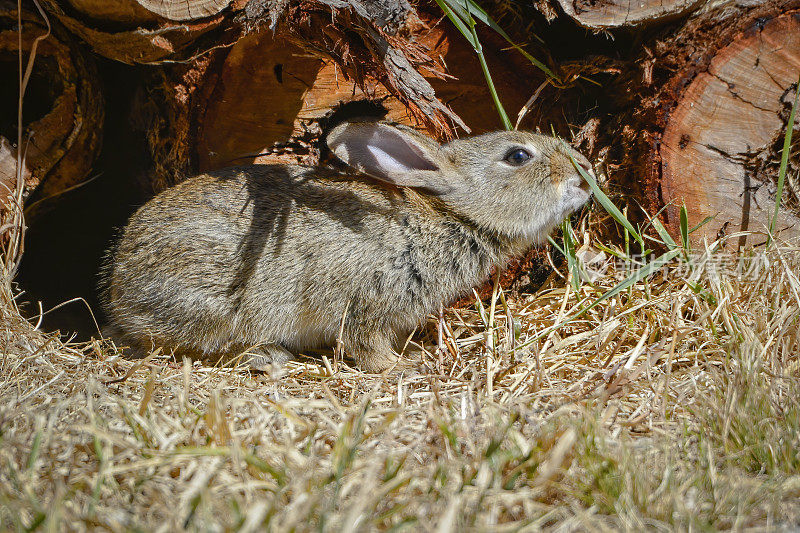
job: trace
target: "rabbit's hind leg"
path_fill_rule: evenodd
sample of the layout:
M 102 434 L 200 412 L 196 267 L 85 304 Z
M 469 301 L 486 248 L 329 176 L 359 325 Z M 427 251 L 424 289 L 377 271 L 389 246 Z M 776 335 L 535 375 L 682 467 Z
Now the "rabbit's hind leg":
M 143 359 L 152 354 L 157 347 L 154 343 L 152 339 L 127 333 L 124 329 L 112 324 L 107 324 L 101 330 L 101 335 L 103 339 L 112 341 L 118 352 L 122 354 L 129 359 Z
M 393 339 L 377 328 L 368 332 L 358 331 L 345 332 L 344 344 L 345 350 L 355 361 L 357 367 L 361 370 L 367 372 L 380 373 L 388 370 L 397 369 L 401 370 L 402 362 L 399 355 L 393 348 Z

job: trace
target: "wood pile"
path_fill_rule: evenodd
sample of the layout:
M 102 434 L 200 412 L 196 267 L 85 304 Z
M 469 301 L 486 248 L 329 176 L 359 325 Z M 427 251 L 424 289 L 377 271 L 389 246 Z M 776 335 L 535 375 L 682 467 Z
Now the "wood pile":
M 127 64 L 137 78 L 136 96 L 127 103 L 131 133 L 145 139 L 150 163 L 141 184 L 149 195 L 197 172 L 235 164 L 283 161 L 315 164 L 320 156 L 317 141 L 335 109 L 348 114 L 380 113 L 444 139 L 501 128 L 476 53 L 435 3 L 409 3 L 403 0 L 45 0 L 22 2 L 22 55 L 26 62 L 37 36 L 48 35 L 39 42 L 23 106 L 24 192 L 28 205 L 56 202 L 61 194 L 83 183 L 92 173 L 104 135 L 104 70 L 111 61 Z M 777 165 L 800 70 L 800 0 L 541 0 L 536 4 L 498 0 L 481 3 L 515 41 L 553 70 L 550 78 L 488 27 L 479 24 L 478 34 L 500 98 L 512 116 L 537 94 L 520 127 L 571 137 L 609 179 L 609 188 L 633 207 L 660 214 L 669 229 L 677 234 L 679 208 L 686 204 L 692 226 L 714 216 L 694 234 L 696 239 L 764 228 L 775 197 Z M 0 170 L 6 219 L 16 188 L 19 26 L 16 1 L 0 0 L 0 68 L 4 81 L 0 106 Z M 797 183 L 798 149 L 795 143 L 779 226 L 782 236 L 800 235 L 800 188 Z

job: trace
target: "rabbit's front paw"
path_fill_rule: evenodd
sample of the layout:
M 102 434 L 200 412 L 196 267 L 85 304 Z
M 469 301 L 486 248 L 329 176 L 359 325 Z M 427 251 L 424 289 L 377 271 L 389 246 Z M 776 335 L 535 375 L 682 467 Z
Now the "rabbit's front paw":
M 273 373 L 281 370 L 294 355 L 282 346 L 275 344 L 264 344 L 247 350 L 243 355 L 242 362 L 254 371 L 269 373 Z

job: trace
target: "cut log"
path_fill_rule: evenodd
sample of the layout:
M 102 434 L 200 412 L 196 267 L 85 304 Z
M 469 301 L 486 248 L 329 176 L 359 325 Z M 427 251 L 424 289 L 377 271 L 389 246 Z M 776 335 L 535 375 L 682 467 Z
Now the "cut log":
M 52 197 L 82 182 L 88 175 L 101 145 L 103 121 L 103 100 L 93 62 L 56 22 L 52 22 L 52 30 L 49 36 L 38 43 L 34 65 L 23 103 L 23 144 L 26 164 L 25 197 L 35 188 L 37 199 Z M 0 137 L 2 168 L 0 174 L 7 176 L 10 166 L 16 167 L 18 79 L 18 40 L 16 2 L 0 2 L 0 72 L 5 81 L 0 88 Z M 23 53 L 26 64 L 36 37 L 47 35 L 47 26 L 38 14 L 23 11 Z M 9 195 L 5 176 L 2 197 Z
M 212 16 L 219 13 L 231 4 L 232 0 L 116 0 L 112 1 L 104 0 L 67 0 L 68 4 L 78 12 L 91 16 L 96 20 L 111 21 L 118 23 L 144 24 L 158 21 L 162 18 L 174 21 L 190 21 Z
M 178 21 L 187 21 L 194 20 L 215 15 L 227 7 L 231 2 L 231 0 L 137 0 L 138 4 L 148 11 L 156 14 L 169 20 Z
M 224 0 L 175 0 L 171 1 L 153 0 L 119 0 L 112 2 L 101 0 L 70 0 L 66 2 L 55 0 L 41 0 L 45 6 L 63 25 L 90 45 L 97 54 L 128 64 L 157 62 L 169 58 L 177 57 L 200 37 L 219 26 L 226 20 L 220 12 L 231 2 Z
M 288 11 L 302 15 L 307 22 L 317 13 L 324 25 L 333 27 L 329 22 L 338 16 L 350 14 L 373 24 L 378 28 L 389 33 L 394 32 L 412 10 L 407 0 L 384 0 L 380 2 L 363 2 L 359 0 L 307 0 L 289 10 L 289 1 L 249 0 L 116 0 L 112 2 L 101 0 L 42 0 L 45 6 L 69 29 L 88 43 L 99 54 L 128 64 L 141 63 L 155 63 L 166 60 L 185 61 L 219 48 L 230 46 L 241 36 L 241 30 L 251 31 L 265 25 L 274 30 L 280 18 Z M 214 37 L 206 36 L 213 30 L 219 30 Z
M 592 30 L 606 30 L 618 28 L 643 26 L 670 21 L 688 14 L 706 4 L 708 0 L 558 0 L 559 4 L 566 14 L 581 25 Z
M 279 160 L 297 162 L 297 154 L 271 154 L 296 140 L 309 137 L 308 132 L 327 114 L 342 103 L 365 99 L 380 100 L 388 111 L 387 119 L 424 129 L 433 134 L 438 133 L 427 127 L 380 83 L 368 78 L 360 88 L 353 80 L 346 80 L 337 64 L 304 54 L 294 46 L 275 42 L 267 31 L 240 40 L 227 57 L 209 101 L 202 105 L 201 129 L 198 138 L 198 162 L 200 170 L 215 168 L 243 159 L 259 163 Z M 492 107 L 489 92 L 473 50 L 459 36 L 445 30 L 443 26 L 421 29 L 416 41 L 431 57 L 440 57 L 444 64 L 452 67 L 447 78 L 433 76 L 428 79 L 440 100 L 447 103 L 475 134 L 502 128 L 500 120 Z M 496 68 L 498 89 L 511 110 L 522 106 L 529 95 L 528 83 L 520 81 L 521 73 L 516 74 L 498 59 L 496 50 L 487 49 L 485 53 Z M 248 61 L 252 57 L 265 58 L 257 67 Z M 248 154 L 266 153 L 250 160 Z M 254 99 L 253 94 L 266 96 Z
M 800 70 L 800 0 L 775 0 L 758 4 L 731 6 L 697 15 L 676 32 L 656 44 L 640 62 L 638 78 L 622 77 L 617 93 L 632 95 L 635 112 L 619 115 L 613 148 L 624 154 L 619 161 L 611 157 L 612 178 L 640 200 L 651 214 L 658 211 L 675 237 L 680 235 L 680 208 L 686 205 L 691 229 L 707 221 L 692 234 L 693 241 L 710 240 L 742 231 L 755 232 L 732 241 L 740 246 L 762 244 L 775 206 L 778 161 Z M 790 174 L 776 226 L 781 238 L 800 237 L 800 212 L 797 208 L 797 194 Z M 639 82 L 642 92 L 630 90 Z
M 716 217 L 702 233 L 714 237 L 719 231 L 764 231 L 776 201 L 776 173 L 754 173 L 754 163 L 760 159 L 780 158 L 775 152 L 776 145 L 781 145 L 787 126 L 787 113 L 781 114 L 794 100 L 800 68 L 800 16 L 795 12 L 758 23 L 715 54 L 706 72 L 700 73 L 684 91 L 666 126 L 659 151 L 662 163 L 661 181 L 663 199 L 668 205 L 670 220 L 677 220 L 678 205 L 687 202 L 691 207 L 690 225 L 697 224 L 708 216 Z M 782 209 L 775 229 L 781 233 L 800 235 L 800 221 L 797 210 Z M 790 181 L 788 193 L 793 193 Z
M 274 38 L 267 28 L 240 39 L 231 49 L 203 62 L 197 62 L 178 79 L 169 76 L 160 80 L 157 90 L 148 93 L 156 98 L 141 99 L 145 109 L 135 114 L 150 121 L 142 125 L 147 132 L 157 167 L 153 179 L 153 190 L 159 190 L 192 173 L 237 164 L 285 162 L 315 164 L 319 155 L 317 143 L 325 116 L 342 103 L 364 100 L 380 101 L 387 109 L 389 119 L 425 130 L 434 135 L 443 133 L 408 106 L 376 78 L 365 75 L 361 83 L 348 76 L 334 60 L 312 53 L 279 36 Z M 476 133 L 502 128 L 475 54 L 464 38 L 444 24 L 430 27 L 420 23 L 413 31 L 413 43 L 431 59 L 422 69 L 440 102 L 444 102 Z M 503 61 L 504 52 L 486 45 L 484 51 L 495 75 L 497 88 L 510 113 L 520 108 L 544 77 L 532 69 L 525 70 Z M 541 123 L 549 131 L 549 124 L 563 125 L 563 116 L 558 108 L 548 116 L 529 115 L 522 127 Z

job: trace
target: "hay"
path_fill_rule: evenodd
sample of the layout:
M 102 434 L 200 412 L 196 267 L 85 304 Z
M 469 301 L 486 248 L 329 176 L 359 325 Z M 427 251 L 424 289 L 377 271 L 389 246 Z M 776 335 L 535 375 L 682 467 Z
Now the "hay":
M 800 317 L 800 255 L 796 249 L 778 248 L 744 257 L 721 252 L 694 254 L 690 261 L 675 262 L 576 318 L 576 311 L 631 274 L 630 263 L 596 261 L 578 295 L 556 275 L 537 294 L 501 294 L 494 304 L 445 311 L 444 350 L 438 351 L 435 318 L 415 340 L 425 351 L 425 372 L 372 376 L 326 358 L 291 361 L 282 377 L 252 375 L 246 370 L 174 362 L 158 354 L 144 362 L 124 360 L 107 342 L 67 345 L 56 334 L 39 332 L 19 316 L 8 279 L 2 286 L 0 345 L 0 521 L 3 529 L 215 530 L 342 531 L 400 528 L 443 531 L 539 529 L 660 529 L 774 527 L 800 522 Z M 588 236 L 581 251 L 586 261 L 600 252 Z M 486 336 L 491 322 L 495 337 Z

